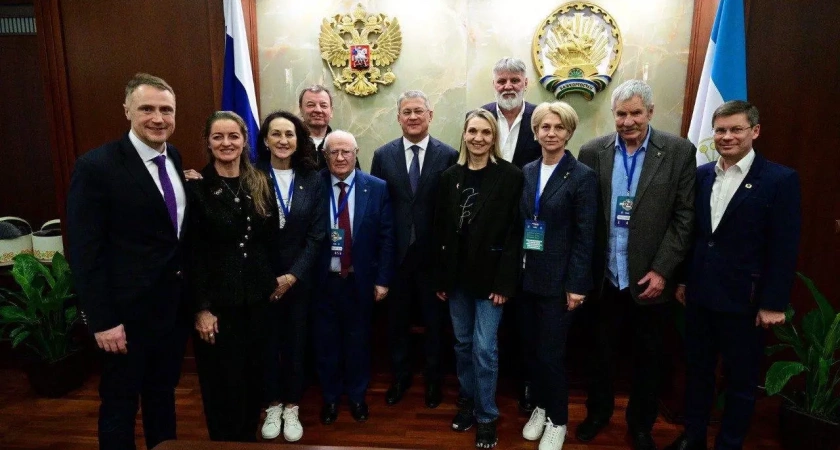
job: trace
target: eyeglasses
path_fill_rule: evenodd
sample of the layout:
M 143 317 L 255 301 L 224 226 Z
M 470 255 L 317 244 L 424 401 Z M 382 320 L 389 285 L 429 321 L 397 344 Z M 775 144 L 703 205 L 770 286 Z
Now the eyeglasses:
M 409 117 L 413 114 L 420 116 L 424 115 L 427 111 L 426 109 L 422 109 L 418 108 L 419 109 L 406 109 L 401 111 L 400 114 L 404 117 Z
M 715 128 L 713 131 L 715 136 L 725 136 L 727 132 L 733 135 L 741 135 L 752 127 L 746 127 L 736 126 L 738 127 L 726 128 Z
M 351 156 L 355 155 L 355 150 L 331 150 L 329 151 L 323 151 L 327 156 L 332 159 L 337 159 L 339 155 L 346 159 L 350 158 Z

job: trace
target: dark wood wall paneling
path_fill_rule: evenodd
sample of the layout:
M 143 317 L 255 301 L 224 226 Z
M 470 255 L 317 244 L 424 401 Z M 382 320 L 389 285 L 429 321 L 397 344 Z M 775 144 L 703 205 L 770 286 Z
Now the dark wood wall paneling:
M 0 166 L 2 170 L 0 185 L 0 216 L 17 216 L 29 221 L 33 227 L 38 228 L 46 221 L 60 217 L 54 194 L 54 184 L 48 126 L 49 121 L 45 106 L 39 58 L 39 41 L 37 35 L 0 35 L 0 98 L 2 102 L 0 109 Z M 0 6 L 13 15 L 24 14 L 33 15 L 32 3 L 18 7 L 8 6 L 10 2 L 1 2 Z
M 66 59 L 70 109 L 75 145 L 73 152 L 76 156 L 121 136 L 129 127 L 123 109 L 125 83 L 137 72 L 146 72 L 162 77 L 173 86 L 177 96 L 176 129 L 171 141 L 181 151 L 186 166 L 200 168 L 207 162 L 201 138 L 204 121 L 217 107 L 217 90 L 223 51 L 223 40 L 210 37 L 224 33 L 222 3 L 217 1 L 172 0 L 164 7 L 156 0 L 140 0 L 129 2 L 115 2 L 108 0 L 77 1 L 59 1 Z
M 830 1 L 808 2 L 793 2 L 785 0 L 750 1 L 747 36 L 748 97 L 761 110 L 761 134 L 754 147 L 770 159 L 796 169 L 802 180 L 803 230 L 797 269 L 812 278 L 835 307 L 840 307 L 840 282 L 837 266 L 840 255 L 840 235 L 835 230 L 835 221 L 840 219 L 840 98 L 837 84 L 840 79 L 840 31 L 836 25 L 840 12 L 840 2 Z M 797 283 L 794 293 L 793 303 L 800 313 L 815 306 L 801 283 Z

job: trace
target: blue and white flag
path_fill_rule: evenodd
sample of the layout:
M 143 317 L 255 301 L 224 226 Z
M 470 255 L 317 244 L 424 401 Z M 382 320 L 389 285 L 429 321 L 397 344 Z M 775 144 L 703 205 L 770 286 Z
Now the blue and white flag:
M 221 109 L 235 112 L 243 118 L 248 128 L 251 161 L 256 161 L 256 144 L 258 137 L 259 129 L 257 104 L 247 36 L 242 7 L 240 0 L 224 0 L 224 12 L 226 37 Z
M 716 108 L 728 100 L 747 100 L 745 33 L 743 0 L 721 0 L 717 12 L 706 54 L 688 134 L 688 138 L 697 148 L 697 166 L 719 159 L 719 155 L 714 147 L 712 124 L 712 115 Z

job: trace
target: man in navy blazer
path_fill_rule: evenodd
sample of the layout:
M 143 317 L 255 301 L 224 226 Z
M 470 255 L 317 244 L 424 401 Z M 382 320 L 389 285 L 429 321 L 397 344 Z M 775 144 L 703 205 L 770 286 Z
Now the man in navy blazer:
M 332 424 L 337 418 L 337 403 L 343 393 L 347 395 L 352 416 L 358 422 L 366 421 L 369 414 L 365 396 L 370 377 L 370 346 L 372 305 L 387 296 L 394 268 L 394 241 L 393 218 L 386 182 L 355 169 L 358 148 L 354 136 L 346 131 L 337 130 L 327 136 L 324 151 L 329 169 L 321 172 L 328 211 L 328 234 L 317 269 L 321 280 L 319 292 L 315 295 L 313 308 L 316 367 L 320 379 L 324 401 L 320 418 L 323 424 Z
M 721 354 L 727 382 L 724 414 L 714 449 L 741 449 L 753 412 L 764 343 L 764 329 L 783 323 L 794 279 L 801 225 L 800 186 L 798 175 L 793 169 L 771 162 L 753 150 L 753 143 L 760 131 L 758 109 L 748 102 L 736 100 L 724 103 L 713 114 L 714 142 L 721 159 L 697 168 L 696 220 L 693 256 L 687 263 L 686 284 L 677 290 L 677 299 L 686 305 L 686 358 L 687 362 L 685 432 L 668 449 L 706 449 L 706 435 L 714 393 L 717 356 Z
M 496 93 L 496 101 L 482 106 L 498 120 L 499 138 L 498 142 L 503 158 L 521 169 L 527 164 L 541 158 L 541 147 L 535 139 L 531 124 L 532 115 L 536 105 L 524 101 L 524 94 L 528 85 L 525 62 L 516 58 L 504 57 L 497 62 L 493 69 L 493 86 Z M 529 334 L 533 327 L 519 301 L 508 302 L 507 310 L 512 310 L 514 319 L 513 326 L 519 341 L 518 353 L 522 355 L 523 364 L 519 364 L 522 381 L 519 394 L 519 406 L 522 411 L 530 413 L 535 407 L 531 385 L 536 362 L 535 350 L 526 342 L 531 342 L 534 337 Z
M 189 325 L 186 314 L 181 314 L 183 222 L 187 208 L 179 152 L 167 142 L 175 127 L 175 93 L 163 79 L 146 74 L 138 74 L 127 84 L 124 110 L 132 128 L 120 140 L 106 144 L 81 156 L 76 162 L 67 200 L 69 258 L 79 299 L 90 329 L 103 352 L 103 366 L 99 391 L 101 400 L 98 428 L 100 449 L 135 449 L 135 417 L 141 400 L 146 445 L 150 449 L 160 442 L 176 438 L 174 389 L 178 382 Z
M 397 102 L 397 118 L 404 135 L 384 145 L 375 151 L 370 174 L 386 181 L 394 211 L 396 238 L 396 273 L 389 298 L 386 303 L 388 314 L 388 331 L 393 377 L 393 382 L 386 393 L 386 404 L 393 405 L 399 402 L 411 383 L 411 368 L 409 352 L 409 331 L 411 323 L 412 301 L 419 303 L 425 326 L 425 366 L 424 375 L 426 384 L 425 401 L 427 407 L 436 408 L 442 399 L 440 359 L 441 336 L 444 317 L 443 304 L 436 298 L 431 282 L 431 268 L 432 228 L 440 174 L 456 162 L 458 155 L 455 149 L 428 135 L 433 113 L 428 99 L 422 91 L 411 90 L 401 94 Z

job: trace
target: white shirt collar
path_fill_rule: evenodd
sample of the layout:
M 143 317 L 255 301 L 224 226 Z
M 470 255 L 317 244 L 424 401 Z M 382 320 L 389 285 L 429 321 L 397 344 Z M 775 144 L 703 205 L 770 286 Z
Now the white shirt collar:
M 355 176 L 355 168 L 348 176 L 347 178 L 343 180 L 339 180 L 335 175 L 331 174 L 330 173 L 331 181 L 331 185 L 334 186 L 341 181 L 342 181 L 348 185 L 352 184 Z
M 416 145 L 420 147 L 420 151 L 424 151 L 427 149 L 430 139 L 430 135 L 427 134 L 420 142 L 414 143 L 409 140 L 405 137 L 401 138 L 403 139 L 404 149 L 409 152 L 411 151 L 410 148 L 412 145 Z
M 731 167 L 738 167 L 739 172 L 746 174 L 750 170 L 751 166 L 754 161 L 755 157 L 754 149 L 751 149 L 747 155 L 746 155 L 739 161 Z M 720 175 L 725 172 L 722 166 L 723 162 L 721 157 L 715 165 L 715 170 L 716 174 Z
M 134 147 L 143 161 L 146 162 L 154 159 L 162 154 L 167 156 L 167 151 L 166 147 L 162 153 L 161 153 L 142 142 L 136 135 L 133 130 L 129 130 L 129 138 Z
M 523 99 L 520 110 L 518 114 L 514 120 L 513 123 L 515 123 L 521 120 L 524 114 L 525 107 L 525 103 L 524 99 Z M 503 113 L 496 102 L 496 107 L 497 117 L 502 118 L 506 121 L 506 119 Z

